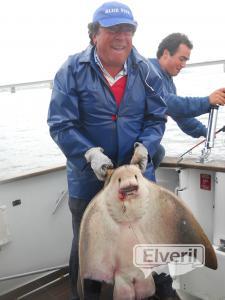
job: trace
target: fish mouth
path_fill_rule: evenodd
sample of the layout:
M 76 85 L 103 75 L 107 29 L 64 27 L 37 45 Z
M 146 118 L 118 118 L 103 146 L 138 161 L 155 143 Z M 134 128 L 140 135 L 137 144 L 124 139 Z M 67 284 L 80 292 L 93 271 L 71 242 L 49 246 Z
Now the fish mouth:
M 122 201 L 123 200 L 128 196 L 136 195 L 138 190 L 138 185 L 130 185 L 126 187 L 124 187 L 119 189 L 119 197 Z

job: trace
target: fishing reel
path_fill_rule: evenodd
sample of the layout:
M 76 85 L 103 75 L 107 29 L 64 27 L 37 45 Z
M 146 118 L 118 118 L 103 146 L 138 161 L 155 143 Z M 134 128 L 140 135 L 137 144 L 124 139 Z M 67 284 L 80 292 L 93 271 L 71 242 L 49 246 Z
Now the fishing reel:
M 216 126 L 217 122 L 218 110 L 219 106 L 217 105 L 211 108 L 208 121 L 207 136 L 205 142 L 204 148 L 202 149 L 201 154 L 197 162 L 202 163 L 208 162 L 209 161 L 209 157 L 211 153 L 211 149 L 214 147 L 214 142 L 216 134 Z

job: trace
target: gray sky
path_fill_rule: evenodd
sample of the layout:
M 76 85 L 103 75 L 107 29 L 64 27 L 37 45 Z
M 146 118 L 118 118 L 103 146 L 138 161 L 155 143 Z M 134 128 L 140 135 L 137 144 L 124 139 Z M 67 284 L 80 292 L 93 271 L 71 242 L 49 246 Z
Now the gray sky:
M 94 10 L 105 1 L 98 0 L 6 0 L 1 0 L 0 19 L 0 36 L 1 40 L 0 61 L 0 85 L 4 84 L 47 79 L 52 79 L 56 71 L 69 55 L 82 50 L 88 45 L 87 24 L 91 21 Z M 156 52 L 158 43 L 167 35 L 173 32 L 182 32 L 188 35 L 194 44 L 194 48 L 191 57 L 191 62 L 221 59 L 225 59 L 225 15 L 223 7 L 223 0 L 208 1 L 204 0 L 191 0 L 187 1 L 177 0 L 163 0 L 159 1 L 147 0 L 122 0 L 130 6 L 138 23 L 138 29 L 134 38 L 134 44 L 142 55 L 148 57 L 154 57 Z

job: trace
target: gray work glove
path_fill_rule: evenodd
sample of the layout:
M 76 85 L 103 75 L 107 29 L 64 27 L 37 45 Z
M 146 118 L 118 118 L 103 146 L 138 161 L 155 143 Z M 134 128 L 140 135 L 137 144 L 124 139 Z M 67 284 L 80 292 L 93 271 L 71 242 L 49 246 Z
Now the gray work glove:
M 144 173 L 146 169 L 148 161 L 148 152 L 146 148 L 143 144 L 136 142 L 134 145 L 134 153 L 130 162 L 130 164 L 138 164 L 140 169 L 142 173 Z
M 112 168 L 113 168 L 113 165 L 110 159 L 104 154 L 103 153 L 103 149 L 99 147 L 93 147 L 86 152 L 85 155 L 86 160 L 91 164 L 91 168 L 92 168 L 95 174 L 99 180 L 104 181 L 106 178 L 107 173 L 107 169 Z

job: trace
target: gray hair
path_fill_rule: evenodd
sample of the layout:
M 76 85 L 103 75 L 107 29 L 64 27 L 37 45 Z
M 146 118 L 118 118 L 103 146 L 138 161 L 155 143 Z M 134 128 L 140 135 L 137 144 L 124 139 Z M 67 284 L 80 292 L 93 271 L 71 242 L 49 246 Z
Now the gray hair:
M 99 30 L 100 26 L 101 25 L 97 22 L 91 22 L 93 23 L 89 23 L 88 26 L 88 33 L 90 40 L 90 44 L 93 45 L 94 45 L 93 40 L 93 36 L 97 34 Z

